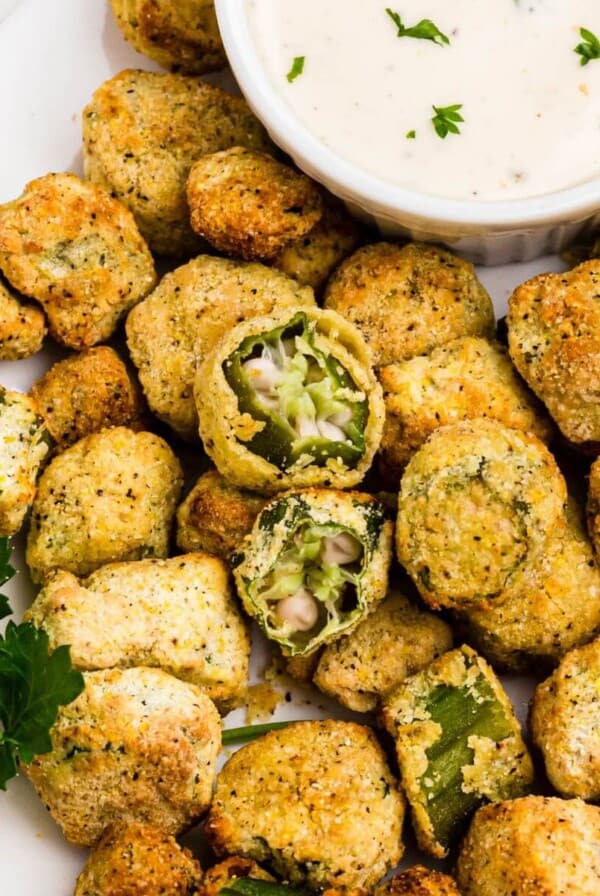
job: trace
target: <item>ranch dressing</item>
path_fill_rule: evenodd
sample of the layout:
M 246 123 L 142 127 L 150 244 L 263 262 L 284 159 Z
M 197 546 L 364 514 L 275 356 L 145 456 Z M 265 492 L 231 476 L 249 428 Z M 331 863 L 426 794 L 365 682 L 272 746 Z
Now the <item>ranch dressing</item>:
M 247 12 L 255 43 L 270 79 L 307 128 L 333 151 L 388 183 L 439 196 L 466 199 L 514 199 L 546 194 L 600 176 L 600 59 L 592 59 L 584 66 L 574 48 L 581 43 L 581 26 L 600 38 L 600 0 L 388 0 L 247 0 Z M 404 27 L 414 26 L 423 19 L 431 19 L 451 43 L 440 46 L 428 40 L 397 36 L 398 29 L 385 7 L 400 15 Z M 433 107 L 460 106 L 459 134 L 450 133 L 442 140 L 432 125 Z

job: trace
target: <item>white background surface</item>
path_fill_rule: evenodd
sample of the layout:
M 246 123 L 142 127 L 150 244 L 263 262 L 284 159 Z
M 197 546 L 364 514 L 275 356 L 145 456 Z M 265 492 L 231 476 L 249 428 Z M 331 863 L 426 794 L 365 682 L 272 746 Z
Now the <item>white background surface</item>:
M 117 29 L 105 0 L 24 0 L 0 25 L 0 203 L 18 196 L 28 180 L 51 171 L 70 170 L 81 174 L 80 114 L 95 88 L 104 80 L 125 67 L 157 68 L 127 46 Z M 0 895 L 8 896 L 69 896 L 73 891 L 75 879 L 87 853 L 67 845 L 26 779 L 12 779 L 5 794 L 0 791 Z M 546 258 L 524 265 L 480 270 L 481 278 L 493 297 L 499 317 L 505 313 L 507 297 L 516 285 L 539 271 L 562 269 L 558 258 Z M 29 361 L 0 363 L 0 384 L 25 392 L 58 353 L 48 348 L 43 354 Z M 276 716 L 283 718 L 304 718 L 338 711 L 319 697 L 313 707 L 306 705 L 306 695 L 298 692 L 292 705 L 284 704 Z M 34 595 L 24 571 L 3 589 L 9 594 L 18 618 Z M 521 719 L 525 717 L 532 684 L 516 678 L 507 683 Z M 243 723 L 243 713 L 239 712 L 227 718 L 227 727 Z M 253 663 L 255 677 L 265 663 L 258 650 Z M 20 542 L 16 542 L 15 564 L 24 570 Z M 197 832 L 187 840 L 197 846 L 201 843 Z

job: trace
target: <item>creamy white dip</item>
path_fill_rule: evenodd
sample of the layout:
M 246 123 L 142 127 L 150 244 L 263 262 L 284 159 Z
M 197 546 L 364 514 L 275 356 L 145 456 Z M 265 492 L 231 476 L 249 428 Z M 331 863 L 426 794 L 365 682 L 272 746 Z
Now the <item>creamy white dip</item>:
M 600 38 L 600 0 L 379 0 L 247 0 L 247 12 L 256 45 L 270 79 L 307 128 L 333 151 L 389 183 L 444 197 L 482 199 L 513 199 L 545 194 L 600 176 L 600 59 L 592 59 L 584 66 L 574 48 L 581 43 L 580 28 L 584 27 Z M 451 43 L 440 46 L 428 40 L 397 36 L 398 30 L 385 8 L 399 14 L 405 27 L 415 26 L 421 19 L 431 19 Z M 433 108 L 459 105 L 464 122 L 456 124 L 461 132 L 441 139 L 432 125 Z M 303 71 L 288 81 L 295 57 L 303 57 Z

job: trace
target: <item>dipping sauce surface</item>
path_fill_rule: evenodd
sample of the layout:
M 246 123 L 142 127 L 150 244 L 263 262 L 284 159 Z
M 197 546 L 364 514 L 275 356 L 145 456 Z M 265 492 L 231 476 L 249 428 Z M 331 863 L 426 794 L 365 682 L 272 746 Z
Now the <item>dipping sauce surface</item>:
M 396 0 L 389 5 L 378 0 L 247 0 L 248 15 L 256 46 L 273 84 L 307 128 L 338 154 L 389 183 L 438 196 L 465 199 L 515 199 L 547 194 L 600 176 L 600 59 L 591 57 L 585 66 L 575 48 L 582 43 L 581 27 L 600 38 L 600 0 Z M 399 28 L 389 12 L 399 16 L 404 28 L 412 28 L 424 19 L 431 20 L 449 42 L 398 35 Z M 443 109 L 458 106 L 457 134 L 450 132 L 444 139 L 435 131 L 433 106 Z

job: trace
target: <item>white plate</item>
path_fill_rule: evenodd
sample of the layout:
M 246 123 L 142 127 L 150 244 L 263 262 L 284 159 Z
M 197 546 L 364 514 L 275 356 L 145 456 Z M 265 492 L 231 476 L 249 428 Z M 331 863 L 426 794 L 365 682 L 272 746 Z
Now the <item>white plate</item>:
M 19 196 L 26 182 L 50 171 L 70 170 L 81 175 L 80 114 L 95 88 L 104 80 L 125 67 L 157 68 L 148 60 L 138 55 L 125 43 L 115 25 L 108 4 L 99 0 L 24 0 L 0 25 L 0 107 L 2 114 L 0 153 L 0 203 Z M 69 896 L 73 891 L 76 877 L 85 860 L 87 852 L 68 846 L 27 781 L 20 778 L 10 781 L 7 793 L 0 792 L 0 893 L 4 896 Z M 493 297 L 498 316 L 505 314 L 507 297 L 515 285 L 541 271 L 563 269 L 558 258 L 545 258 L 528 264 L 480 270 L 481 278 Z M 0 363 L 0 384 L 24 392 L 59 354 L 59 350 L 49 348 L 32 360 Z M 323 717 L 329 714 L 344 715 L 334 704 L 313 693 L 307 704 L 307 693 L 295 689 L 292 704 L 282 704 L 275 718 Z M 14 561 L 22 573 L 3 589 L 10 597 L 18 619 L 34 596 L 23 562 L 21 541 L 17 538 Z M 532 682 L 514 678 L 507 683 L 520 717 L 525 718 Z M 259 643 L 253 655 L 253 677 L 259 678 L 266 659 Z M 245 722 L 242 710 L 227 717 L 227 727 Z M 203 848 L 198 830 L 186 838 L 199 852 Z M 423 856 L 410 855 L 409 860 L 425 860 Z

